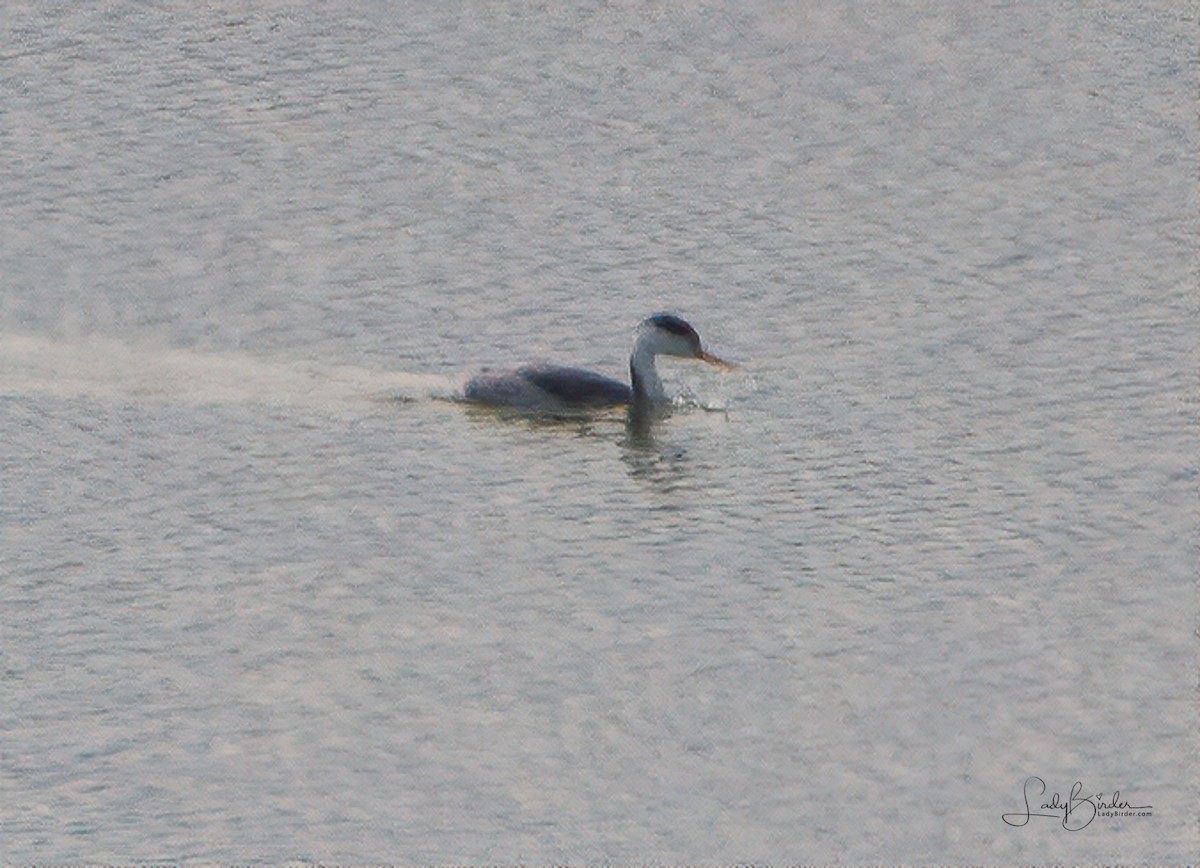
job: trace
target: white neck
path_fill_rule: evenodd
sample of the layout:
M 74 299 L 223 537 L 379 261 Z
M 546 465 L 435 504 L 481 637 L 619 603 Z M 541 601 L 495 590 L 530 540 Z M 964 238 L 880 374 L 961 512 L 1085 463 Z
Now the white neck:
M 634 347 L 630 360 L 631 377 L 635 404 L 654 404 L 665 403 L 667 399 L 663 385 L 657 371 L 655 361 L 656 353 L 647 340 L 638 340 Z

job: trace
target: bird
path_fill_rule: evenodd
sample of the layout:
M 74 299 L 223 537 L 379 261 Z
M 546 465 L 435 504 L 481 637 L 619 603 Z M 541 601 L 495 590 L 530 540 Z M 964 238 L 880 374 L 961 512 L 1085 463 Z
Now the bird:
M 697 331 L 678 315 L 663 312 L 648 316 L 636 329 L 630 360 L 631 384 L 585 369 L 537 362 L 511 370 L 481 372 L 467 382 L 463 395 L 468 402 L 539 412 L 582 411 L 628 406 L 635 411 L 645 411 L 670 403 L 656 368 L 656 356 L 666 355 L 699 360 L 723 370 L 735 370 L 736 366 L 705 351 Z

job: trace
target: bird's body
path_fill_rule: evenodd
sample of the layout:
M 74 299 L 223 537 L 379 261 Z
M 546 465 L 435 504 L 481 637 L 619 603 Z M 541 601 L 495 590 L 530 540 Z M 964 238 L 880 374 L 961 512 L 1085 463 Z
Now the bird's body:
M 699 336 L 688 323 L 673 314 L 656 314 L 643 321 L 637 331 L 630 359 L 631 385 L 585 369 L 541 363 L 530 364 L 513 370 L 481 373 L 467 383 L 464 394 L 468 401 L 540 412 L 582 411 L 629 405 L 636 409 L 645 409 L 668 402 L 654 362 L 657 355 L 669 355 L 698 359 L 729 370 L 730 364 L 710 355 L 702 349 Z
M 553 407 L 557 404 L 565 408 L 602 408 L 631 404 L 633 392 L 629 386 L 617 380 L 585 369 L 542 363 L 534 363 L 509 371 L 481 373 L 468 382 L 464 397 L 475 402 L 532 409 Z

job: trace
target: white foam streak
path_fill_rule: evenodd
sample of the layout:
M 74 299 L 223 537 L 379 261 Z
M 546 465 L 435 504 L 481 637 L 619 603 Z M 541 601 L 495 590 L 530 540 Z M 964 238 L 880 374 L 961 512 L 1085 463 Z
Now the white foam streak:
M 409 401 L 452 396 L 461 385 L 454 378 L 434 375 L 379 371 L 355 366 L 332 366 L 263 358 L 240 352 L 208 352 L 166 347 L 134 346 L 112 338 L 92 336 L 68 340 L 12 333 L 0 335 L 0 394 L 46 394 L 56 396 L 191 403 L 251 403 L 292 406 L 339 414 L 365 411 L 371 401 Z

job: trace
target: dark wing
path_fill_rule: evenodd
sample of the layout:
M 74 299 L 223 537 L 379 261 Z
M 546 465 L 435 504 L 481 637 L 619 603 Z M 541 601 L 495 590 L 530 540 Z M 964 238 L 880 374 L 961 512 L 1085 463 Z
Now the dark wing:
M 518 369 L 517 373 L 543 391 L 564 403 L 584 406 L 599 407 L 628 404 L 632 395 L 630 387 L 621 382 L 585 369 L 544 364 L 533 364 Z

